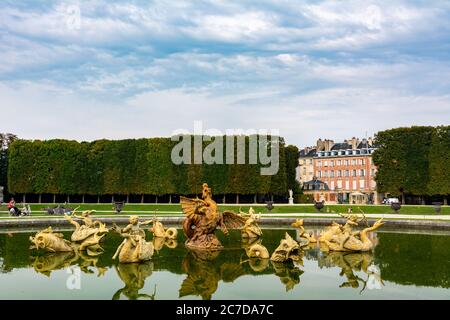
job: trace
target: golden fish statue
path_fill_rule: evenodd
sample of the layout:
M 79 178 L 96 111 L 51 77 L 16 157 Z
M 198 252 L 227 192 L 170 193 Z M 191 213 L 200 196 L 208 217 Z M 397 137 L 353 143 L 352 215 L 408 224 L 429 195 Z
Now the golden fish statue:
M 295 261 L 300 260 L 301 255 L 300 248 L 299 244 L 286 232 L 285 238 L 280 241 L 280 245 L 276 248 L 272 255 L 270 259 L 275 262 L 286 262 L 290 260 Z
M 36 233 L 34 237 L 30 236 L 29 239 L 33 244 L 29 249 L 41 249 L 45 250 L 49 252 L 69 252 L 74 251 L 73 247 L 71 246 L 71 242 L 65 239 L 64 238 L 62 233 L 53 233 L 52 227 L 48 227 L 48 228 Z

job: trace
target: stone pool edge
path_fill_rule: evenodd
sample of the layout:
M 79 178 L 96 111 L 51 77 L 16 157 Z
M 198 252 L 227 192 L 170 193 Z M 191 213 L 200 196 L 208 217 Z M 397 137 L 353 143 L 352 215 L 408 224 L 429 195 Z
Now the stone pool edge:
M 450 222 L 444 221 L 414 220 L 394 220 L 384 219 L 385 223 L 384 227 L 392 228 L 424 229 L 429 230 L 450 230 Z M 44 227 L 53 226 L 70 226 L 69 222 L 64 218 L 53 218 L 27 219 L 14 218 L 8 219 L 0 220 L 0 228 L 17 227 L 36 227 L 40 226 Z M 304 218 L 304 226 L 325 226 L 330 225 L 333 221 L 344 224 L 346 220 L 341 218 L 327 218 Z M 263 226 L 288 226 L 297 219 L 295 218 L 277 218 L 261 217 L 259 224 Z M 119 224 L 123 224 L 128 223 L 128 217 L 100 217 L 95 219 L 108 224 L 116 223 Z M 184 219 L 183 217 L 158 216 L 158 220 L 169 225 L 180 225 Z M 373 223 L 377 219 L 368 218 L 369 222 Z M 140 220 L 149 220 L 144 218 Z

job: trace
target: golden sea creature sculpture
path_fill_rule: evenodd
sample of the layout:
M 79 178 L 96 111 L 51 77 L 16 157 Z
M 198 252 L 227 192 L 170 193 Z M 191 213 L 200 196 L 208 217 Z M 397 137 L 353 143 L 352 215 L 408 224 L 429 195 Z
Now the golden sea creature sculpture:
M 248 262 L 252 270 L 256 272 L 261 272 L 265 270 L 269 265 L 269 261 L 270 255 L 266 247 L 261 244 L 261 239 L 251 238 L 243 238 L 241 243 L 248 258 L 242 262 L 241 258 L 240 264 Z
M 93 221 L 90 216 L 95 211 L 86 211 L 82 212 L 80 216 L 76 214 L 76 208 L 71 216 L 65 214 L 65 218 L 75 227 L 75 231 L 71 234 L 71 241 L 77 244 L 77 249 L 80 251 L 88 250 L 89 253 L 95 254 L 96 252 L 103 251 L 100 245 L 100 243 L 104 237 L 109 231 L 105 224 L 104 224 L 99 221 Z M 82 220 L 84 224 L 81 224 L 73 218 L 77 218 Z
M 129 220 L 130 223 L 124 228 L 122 229 L 114 225 L 114 230 L 120 234 L 124 239 L 117 249 L 115 255 L 114 253 L 113 259 L 119 258 L 119 263 L 134 263 L 138 262 L 147 261 L 151 259 L 153 255 L 154 251 L 154 247 L 152 242 L 147 242 L 145 239 L 145 231 L 139 227 L 142 225 L 147 225 L 153 222 L 151 221 L 139 222 L 138 216 L 131 216 Z
M 243 238 L 257 238 L 261 237 L 263 233 L 262 232 L 261 228 L 258 226 L 257 221 L 261 218 L 259 217 L 261 216 L 256 214 L 253 208 L 250 208 L 249 211 L 248 215 L 240 215 L 242 216 L 246 219 L 245 223 L 241 230 L 241 234 Z
M 259 243 L 255 243 L 249 246 L 250 247 L 245 248 L 247 256 L 250 258 L 267 259 L 271 258 L 270 257 L 270 255 L 266 247 Z
M 300 248 L 299 244 L 286 232 L 285 238 L 280 241 L 280 245 L 276 248 L 272 255 L 270 259 L 275 262 L 286 262 L 290 260 L 297 261 L 301 259 L 301 255 Z
M 182 209 L 186 216 L 183 225 L 183 230 L 187 238 L 185 245 L 190 248 L 197 249 L 218 250 L 223 248 L 214 231 L 219 227 L 224 234 L 228 235 L 228 228 L 242 228 L 245 223 L 245 219 L 236 213 L 229 211 L 219 212 L 217 204 L 212 198 L 212 193 L 206 182 L 202 186 L 202 199 L 197 198 L 193 199 L 184 197 L 180 197 L 180 202 Z
M 351 229 L 344 229 L 343 232 L 334 236 L 329 240 L 324 240 L 326 247 L 331 251 L 359 251 L 363 252 L 373 250 L 374 244 L 367 235 L 384 225 L 383 218 L 374 223 L 372 227 L 367 227 L 360 231 L 355 232 L 351 232 Z
M 154 237 L 168 239 L 176 239 L 178 234 L 178 232 L 176 228 L 169 228 L 166 230 L 161 222 L 155 218 L 152 220 L 153 226 L 148 230 L 154 234 Z
M 37 233 L 34 237 L 30 236 L 29 239 L 33 244 L 29 249 L 41 249 L 45 250 L 49 252 L 69 252 L 73 251 L 73 247 L 71 246 L 71 242 L 65 239 L 62 233 L 57 233 L 53 232 L 52 227 L 49 227 Z
M 303 219 L 298 219 L 293 223 L 290 225 L 293 227 L 299 229 L 299 231 L 298 235 L 300 239 L 300 243 L 301 247 L 309 245 L 311 243 L 317 243 L 317 240 L 312 233 L 313 232 L 309 232 L 305 231 L 304 226 L 303 228 L 304 223 Z

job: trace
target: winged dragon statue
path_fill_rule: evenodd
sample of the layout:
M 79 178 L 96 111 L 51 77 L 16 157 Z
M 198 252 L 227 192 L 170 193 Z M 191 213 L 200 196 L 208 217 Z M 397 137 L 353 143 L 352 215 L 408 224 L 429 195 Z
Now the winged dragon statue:
M 241 228 L 245 225 L 246 219 L 231 211 L 220 212 L 217 204 L 212 198 L 212 192 L 207 183 L 202 184 L 202 199 L 197 198 L 193 199 L 192 198 L 180 197 L 180 202 L 182 209 L 186 216 L 183 225 L 183 230 L 187 238 L 185 245 L 190 248 L 197 249 L 218 250 L 224 248 L 214 233 L 218 226 L 224 234 L 228 235 L 228 228 L 232 229 Z

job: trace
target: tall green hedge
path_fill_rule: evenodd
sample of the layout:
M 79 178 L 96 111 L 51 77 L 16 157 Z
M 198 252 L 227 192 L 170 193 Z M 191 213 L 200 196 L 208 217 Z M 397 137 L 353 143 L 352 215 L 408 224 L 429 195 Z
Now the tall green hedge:
M 376 178 L 378 191 L 395 195 L 409 194 L 421 196 L 428 195 L 450 195 L 450 126 L 430 127 L 432 126 L 414 126 L 405 128 L 398 128 L 382 131 L 377 133 L 376 140 L 380 147 L 374 152 L 373 159 L 378 168 Z
M 249 137 L 245 137 L 246 141 L 246 164 L 188 164 L 174 165 L 171 160 L 171 152 L 176 143 L 169 138 L 163 138 L 116 140 L 99 140 L 91 142 L 80 142 L 64 140 L 33 141 L 25 140 L 18 140 L 11 144 L 9 151 L 8 182 L 11 193 L 44 194 L 88 194 L 92 195 L 111 194 L 148 194 L 153 195 L 176 194 L 195 194 L 201 192 L 201 183 L 206 182 L 212 187 L 215 194 L 264 194 L 285 195 L 294 176 L 292 153 L 298 151 L 284 146 L 284 140 L 280 137 L 280 165 L 278 173 L 273 176 L 264 176 L 260 174 L 261 164 L 248 164 L 248 151 Z M 289 153 L 290 165 L 286 160 L 286 152 Z M 203 142 L 203 147 L 207 146 L 209 142 Z M 226 144 L 224 142 L 224 162 Z

